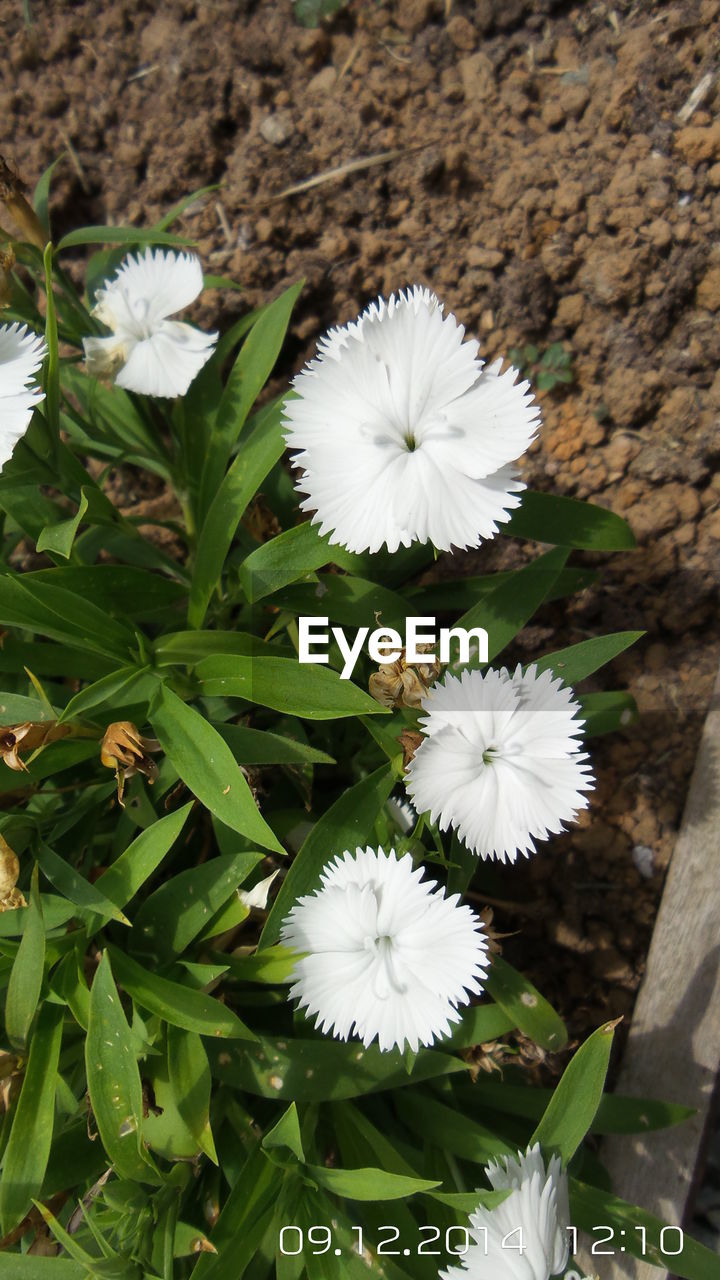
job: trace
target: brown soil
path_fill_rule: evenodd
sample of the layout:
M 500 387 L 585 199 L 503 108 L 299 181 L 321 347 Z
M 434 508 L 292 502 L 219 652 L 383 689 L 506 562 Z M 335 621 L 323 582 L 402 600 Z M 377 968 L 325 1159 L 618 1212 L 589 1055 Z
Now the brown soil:
M 568 1016 L 574 1033 L 632 1008 L 720 649 L 716 604 L 720 550 L 720 486 L 717 417 L 720 406 L 720 258 L 712 230 L 720 224 L 720 91 L 717 78 L 690 117 L 681 111 L 692 90 L 716 67 L 720 40 L 720 0 L 571 4 L 548 0 L 354 1 L 322 31 L 297 27 L 289 3 L 211 0 L 118 0 L 113 4 L 31 0 L 33 26 L 23 29 L 20 4 L 4 0 L 0 23 L 9 50 L 1 61 L 0 115 L 10 123 L 12 157 L 31 182 L 62 149 L 52 204 L 56 235 L 85 222 L 149 222 L 192 189 L 219 180 L 221 189 L 192 208 L 182 222 L 210 271 L 231 275 L 246 292 L 209 294 L 199 317 L 222 323 L 303 275 L 307 279 L 279 374 L 297 370 L 326 326 L 352 318 L 373 297 L 416 282 L 431 285 L 493 357 L 521 344 L 563 341 L 573 357 L 574 383 L 543 397 L 544 430 L 525 467 L 530 484 L 601 502 L 628 517 L 640 547 L 608 564 L 603 588 L 583 593 L 562 629 L 563 644 L 609 630 L 642 626 L 649 637 L 603 676 L 604 687 L 628 686 L 638 699 L 643 719 L 637 728 L 593 746 L 599 782 L 589 819 L 525 866 L 500 873 L 498 896 L 517 903 L 495 911 L 497 928 L 523 930 L 506 948 Z M 282 190 L 353 160 L 390 154 L 376 163 L 283 199 Z M 522 657 L 557 646 L 556 612 L 523 635 Z M 644 878 L 632 860 L 638 845 L 652 851 L 652 873 Z

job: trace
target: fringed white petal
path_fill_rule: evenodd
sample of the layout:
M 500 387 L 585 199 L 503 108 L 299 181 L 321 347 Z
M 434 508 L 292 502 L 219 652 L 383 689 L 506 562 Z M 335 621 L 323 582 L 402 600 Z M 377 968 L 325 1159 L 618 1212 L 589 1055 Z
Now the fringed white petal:
M 440 1273 L 441 1280 L 548 1280 L 564 1271 L 569 1255 L 569 1225 L 568 1180 L 558 1157 L 553 1157 L 546 1168 L 539 1144 L 515 1157 L 505 1157 L 488 1165 L 486 1174 L 494 1190 L 510 1190 L 510 1195 L 492 1210 L 481 1206 L 470 1216 L 469 1229 L 472 1244 L 458 1266 L 453 1266 Z
M 46 354 L 46 346 L 43 338 L 18 323 L 0 326 L 0 468 L 10 459 L 14 448 L 29 426 L 34 409 L 44 398 L 44 393 L 32 384 Z
M 136 343 L 129 351 L 126 362 L 115 380 L 117 385 L 127 390 L 159 397 L 175 397 L 184 395 L 192 382 L 211 354 L 217 334 L 207 335 L 181 322 L 163 321 L 157 331 L 149 337 Z
M 281 941 L 305 955 L 295 964 L 290 994 L 323 1031 L 345 1040 L 355 1033 L 366 1047 L 376 1039 L 381 1050 L 428 1045 L 451 1031 L 451 1024 L 460 1020 L 457 1006 L 468 1002 L 471 994 L 479 994 L 488 969 L 487 946 L 481 921 L 454 896 L 450 897 L 433 881 L 423 879 L 424 869 L 415 869 L 409 854 L 399 859 L 394 852 L 358 848 L 353 856 L 348 850 L 323 869 L 320 890 L 300 898 L 282 925 Z
M 406 787 L 417 812 L 427 812 L 442 830 L 455 829 L 460 839 L 478 856 L 513 862 L 536 851 L 535 841 L 561 832 L 588 804 L 586 793 L 595 785 L 586 754 L 582 752 L 580 708 L 571 691 L 548 671 L 539 674 L 533 665 L 524 673 L 519 665 L 512 677 L 507 670 L 465 671 L 459 679 L 451 675 L 431 689 L 423 704 L 421 724 L 425 738 L 407 769 Z
M 199 260 L 191 255 L 147 249 L 143 255 L 127 258 L 113 278 L 97 293 L 94 315 L 112 330 L 113 337 L 84 339 L 84 345 L 89 372 L 99 377 L 114 377 L 118 386 L 143 394 L 167 397 L 182 396 L 210 357 L 218 335 L 204 333 L 187 324 L 167 318 L 194 300 L 202 290 L 203 278 Z
M 539 427 L 539 414 L 526 383 L 516 384 L 516 370 L 500 374 L 500 362 L 484 367 L 475 341 L 463 341 L 465 331 L 428 290 L 416 288 L 371 305 L 354 323 L 330 331 L 318 344 L 318 355 L 294 380 L 295 398 L 285 404 L 286 437 L 298 475 L 297 488 L 306 496 L 301 505 L 331 540 L 357 552 L 429 541 L 440 550 L 474 547 L 493 536 L 519 504 L 520 483 L 511 464 L 525 451 Z

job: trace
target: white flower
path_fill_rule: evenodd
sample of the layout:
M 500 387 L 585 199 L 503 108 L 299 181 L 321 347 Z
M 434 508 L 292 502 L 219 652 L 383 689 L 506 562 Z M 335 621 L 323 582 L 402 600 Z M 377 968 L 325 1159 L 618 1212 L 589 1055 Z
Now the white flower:
M 15 446 L 29 426 L 34 408 L 44 397 L 42 391 L 30 385 L 46 354 L 46 346 L 43 338 L 17 323 L 0 326 L 0 468 L 9 460 Z
M 540 1147 L 538 1143 L 516 1157 L 505 1157 L 487 1166 L 486 1173 L 494 1190 L 511 1189 L 511 1194 L 492 1210 L 481 1206 L 470 1216 L 469 1231 L 472 1243 L 459 1265 L 440 1273 L 442 1280 L 547 1280 L 563 1271 L 568 1261 L 570 1221 L 567 1174 L 562 1171 L 560 1157 L 552 1156 L 546 1169 Z
M 585 722 L 576 718 L 581 709 L 572 692 L 548 670 L 539 675 L 533 665 L 524 674 L 519 664 L 512 676 L 507 670 L 464 671 L 460 679 L 446 674 L 444 684 L 435 684 L 424 700 L 421 725 L 426 736 L 407 769 L 406 784 L 416 810 L 429 813 L 443 831 L 452 826 L 468 847 L 482 857 L 514 862 L 519 853 L 527 857 L 536 851 L 534 842 L 560 832 L 589 802 L 583 792 L 593 789 L 594 781 L 578 738 Z
M 210 356 L 218 335 L 204 333 L 187 324 L 168 318 L 194 301 L 202 291 L 203 277 L 199 259 L 192 255 L 147 249 L 143 255 L 127 257 L 116 273 L 97 293 L 93 315 L 112 330 L 112 336 L 83 338 L 88 372 L 95 377 L 113 377 L 117 385 L 131 391 L 157 396 L 172 397 L 182 396 Z
M 399 859 L 394 851 L 357 848 L 355 855 L 347 851 L 326 866 L 321 874 L 322 888 L 299 899 L 282 925 L 281 941 L 306 955 L 295 964 L 289 998 L 296 999 L 323 1031 L 331 1030 L 335 1038 L 348 1040 L 354 1030 L 366 1047 L 377 1037 L 381 1051 L 408 1045 L 415 1050 L 450 1032 L 450 1024 L 460 1020 L 456 1005 L 468 1003 L 469 994 L 478 994 L 487 972 L 487 946 L 482 924 L 469 907 L 459 905 L 459 895 L 445 897 L 445 891 L 432 880 L 423 880 L 424 868 L 414 869 L 410 853 Z
M 301 509 L 314 512 L 321 534 L 355 552 L 429 541 L 438 549 L 476 547 L 493 536 L 521 502 L 517 494 L 525 488 L 510 464 L 526 451 L 540 422 L 526 382 L 515 385 L 517 373 L 513 368 L 500 375 L 501 360 L 486 368 L 478 356 L 478 342 L 463 342 L 464 330 L 430 291 L 418 287 L 372 304 L 355 322 L 329 332 L 319 343 L 317 356 L 293 381 L 297 396 L 284 406 L 288 447 L 299 450 L 292 463 L 301 473 L 296 487 L 307 495 Z

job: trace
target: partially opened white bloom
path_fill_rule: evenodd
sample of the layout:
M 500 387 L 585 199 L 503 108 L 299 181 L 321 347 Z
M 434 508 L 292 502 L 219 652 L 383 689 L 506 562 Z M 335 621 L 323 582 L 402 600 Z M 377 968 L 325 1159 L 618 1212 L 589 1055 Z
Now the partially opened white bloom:
M 114 276 L 97 292 L 93 315 L 112 330 L 112 336 L 83 338 L 88 373 L 98 377 L 113 377 L 117 385 L 131 391 L 162 397 L 182 396 L 211 355 L 218 335 L 205 333 L 187 324 L 169 318 L 193 302 L 203 290 L 203 277 L 200 262 L 196 256 L 147 248 L 144 254 L 126 258 Z
M 516 1157 L 505 1157 L 487 1166 L 486 1173 L 494 1190 L 510 1189 L 510 1195 L 491 1210 L 480 1205 L 469 1219 L 470 1246 L 459 1264 L 440 1273 L 442 1280 L 547 1280 L 563 1271 L 568 1261 L 570 1222 L 567 1173 L 563 1172 L 559 1157 L 553 1155 L 546 1168 L 539 1143 Z
M 512 675 L 506 670 L 464 671 L 459 679 L 447 674 L 444 681 L 433 686 L 424 700 L 421 722 L 425 738 L 407 769 L 406 787 L 418 812 L 429 812 L 442 831 L 451 826 L 472 851 L 482 857 L 514 862 L 519 854 L 527 856 L 536 851 L 535 841 L 560 832 L 588 803 L 587 793 L 595 784 L 579 737 L 584 726 L 572 691 L 548 670 L 539 675 L 534 665 L 523 672 L 520 664 Z
M 46 354 L 46 346 L 43 338 L 17 323 L 0 326 L 0 468 L 9 460 L 16 444 L 28 428 L 34 408 L 44 397 L 42 391 L 32 384 Z
M 423 880 L 424 868 L 414 869 L 410 853 L 401 858 L 393 851 L 357 848 L 354 855 L 347 851 L 323 868 L 320 890 L 299 898 L 281 927 L 282 942 L 304 954 L 293 970 L 290 994 L 322 1030 L 347 1041 L 354 1031 L 367 1047 L 376 1037 L 381 1050 L 432 1044 L 436 1038 L 450 1033 L 450 1024 L 459 1021 L 457 1007 L 482 990 L 481 981 L 487 976 L 487 945 L 482 923 L 467 905 L 459 905 L 459 895 L 446 897 L 444 889 L 432 880 Z
M 329 332 L 319 343 L 317 356 L 294 380 L 295 397 L 284 406 L 288 447 L 299 450 L 292 462 L 300 473 L 296 487 L 307 496 L 301 505 L 331 542 L 357 552 L 430 541 L 437 549 L 476 547 L 494 535 L 521 501 L 517 495 L 524 488 L 511 464 L 526 451 L 539 426 L 539 412 L 525 382 L 516 385 L 517 372 L 511 368 L 501 375 L 502 360 L 485 367 L 476 341 L 463 342 L 464 329 L 429 290 L 417 287 L 373 304 L 355 322 Z

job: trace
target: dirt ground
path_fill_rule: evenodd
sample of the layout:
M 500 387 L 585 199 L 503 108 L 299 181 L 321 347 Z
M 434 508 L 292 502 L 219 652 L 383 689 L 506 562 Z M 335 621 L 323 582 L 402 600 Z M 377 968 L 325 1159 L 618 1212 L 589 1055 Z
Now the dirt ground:
M 596 687 L 630 687 L 643 713 L 638 727 L 592 746 L 599 785 L 587 820 L 522 868 L 507 869 L 498 876 L 497 928 L 522 931 L 507 943 L 507 955 L 531 974 L 578 1034 L 607 1017 L 631 1012 L 720 651 L 717 597 L 720 563 L 720 374 L 720 251 L 712 230 L 720 225 L 720 0 L 567 4 L 548 0 L 355 1 L 320 30 L 297 26 L 291 4 L 225 0 L 31 2 L 32 26 L 24 26 L 20 0 L 0 0 L 0 32 L 9 52 L 0 62 L 0 116 L 6 124 L 5 148 L 31 184 L 62 150 L 51 204 L 56 235 L 85 222 L 149 222 L 193 189 L 219 181 L 220 189 L 191 208 L 183 221 L 209 271 L 231 275 L 245 291 L 208 294 L 197 318 L 222 323 L 303 276 L 307 279 L 279 373 L 285 378 L 300 366 L 326 326 L 351 319 L 373 297 L 416 282 L 432 287 L 493 358 L 517 347 L 562 342 L 572 357 L 573 382 L 543 395 L 544 428 L 524 467 L 530 485 L 594 500 L 628 517 L 640 548 L 604 564 L 604 585 L 582 594 L 557 632 L 561 613 L 548 611 L 523 636 L 522 658 L 601 632 L 636 627 L 648 638 L 615 664 Z M 461 559 L 462 571 L 483 571 L 497 550 Z M 360 160 L 368 163 L 331 179 L 327 172 Z M 281 193 L 313 178 L 317 184 L 301 193 Z

